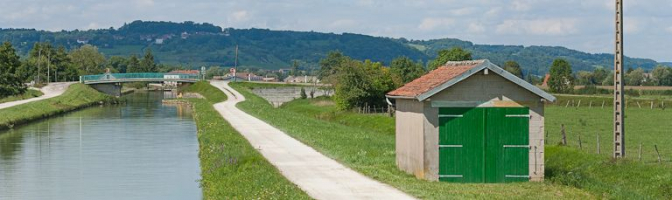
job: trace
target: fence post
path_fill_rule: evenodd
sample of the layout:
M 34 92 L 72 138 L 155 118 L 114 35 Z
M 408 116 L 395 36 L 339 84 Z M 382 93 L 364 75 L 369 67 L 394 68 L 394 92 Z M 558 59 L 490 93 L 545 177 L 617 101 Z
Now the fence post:
M 651 104 L 651 108 L 653 111 L 654 107 L 654 102 L 652 100 Z
M 600 133 L 596 134 L 596 140 L 597 150 L 597 154 L 601 154 L 600 143 L 600 139 L 599 134 Z
M 590 101 L 589 106 L 589 108 L 592 108 L 592 103 L 594 102 Z
M 641 105 L 639 101 L 637 101 L 637 104 L 640 109 L 641 109 Z
M 578 136 L 579 148 L 582 149 L 582 144 L 581 135 L 579 132 Z
M 604 109 L 605 101 L 603 99 L 602 108 L 603 109 Z
M 562 140 L 562 145 L 565 146 L 567 145 L 566 136 L 564 124 L 561 124 L 561 128 Z
M 657 154 L 658 162 L 661 163 L 662 161 L 660 154 L 658 150 L 657 145 L 654 145 L 655 150 Z
M 642 145 L 640 142 L 639 147 L 639 155 L 638 158 L 640 162 L 642 159 Z
M 568 100 L 566 105 L 566 109 L 569 105 L 570 103 L 570 100 Z
M 580 107 L 581 103 L 581 100 L 579 100 L 577 104 L 577 108 Z

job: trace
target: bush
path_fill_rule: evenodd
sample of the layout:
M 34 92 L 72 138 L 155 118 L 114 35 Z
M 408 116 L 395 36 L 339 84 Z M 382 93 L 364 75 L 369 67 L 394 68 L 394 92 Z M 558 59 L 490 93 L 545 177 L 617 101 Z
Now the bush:
M 307 97 L 307 95 L 305 89 L 302 87 L 300 91 L 300 98 L 302 99 L 306 99 Z

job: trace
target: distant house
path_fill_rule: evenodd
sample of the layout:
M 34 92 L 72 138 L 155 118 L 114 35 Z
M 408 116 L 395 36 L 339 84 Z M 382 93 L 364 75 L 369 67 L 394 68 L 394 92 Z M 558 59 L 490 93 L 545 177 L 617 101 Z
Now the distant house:
M 164 75 L 164 79 L 180 79 L 181 75 L 200 75 L 200 71 L 198 70 L 174 70 L 170 72 L 165 74 Z M 164 84 L 164 86 L 169 87 L 174 87 L 178 86 L 178 82 L 176 81 L 165 81 Z
M 77 42 L 79 44 L 88 44 L 89 40 L 83 39 L 77 39 L 76 43 Z
M 158 39 L 155 39 L 155 44 L 163 44 L 164 43 L 164 39 L 160 38 L 156 38 Z
M 182 32 L 181 35 L 181 39 L 187 39 L 189 36 L 190 35 L 186 32 Z
M 320 83 L 320 80 L 315 76 L 290 76 L 286 78 L 285 77 L 284 82 L 289 83 Z

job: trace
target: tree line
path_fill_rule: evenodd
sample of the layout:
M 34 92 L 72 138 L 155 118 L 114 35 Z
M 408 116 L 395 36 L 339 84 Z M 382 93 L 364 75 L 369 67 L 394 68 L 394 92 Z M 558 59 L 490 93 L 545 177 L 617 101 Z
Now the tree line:
M 27 57 L 23 59 L 20 58 L 12 44 L 8 42 L 4 42 L 0 48 L 0 98 L 15 95 L 21 94 L 26 91 L 26 87 L 25 83 L 41 84 L 50 82 L 77 81 L 79 76 L 84 75 L 99 74 L 103 73 L 108 69 L 113 72 L 127 73 L 140 72 L 152 72 L 169 71 L 178 67 L 159 65 L 156 64 L 151 50 L 147 49 L 143 57 L 132 55 L 128 57 L 113 56 L 108 59 L 101 53 L 99 52 L 97 47 L 90 45 L 84 45 L 68 52 L 64 46 L 55 47 L 48 42 L 39 42 L 34 44 Z

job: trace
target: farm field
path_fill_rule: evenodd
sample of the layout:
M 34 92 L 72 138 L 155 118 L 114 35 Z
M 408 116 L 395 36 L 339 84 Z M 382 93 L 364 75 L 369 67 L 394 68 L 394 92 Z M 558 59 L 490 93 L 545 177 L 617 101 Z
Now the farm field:
M 548 183 L 479 184 L 458 184 L 431 182 L 420 180 L 397 169 L 395 162 L 394 143 L 394 119 L 383 115 L 365 115 L 346 112 L 337 112 L 330 99 L 304 100 L 297 100 L 275 109 L 263 99 L 253 94 L 242 85 L 233 83 L 233 87 L 245 96 L 247 100 L 238 104 L 238 107 L 252 115 L 265 121 L 324 154 L 363 174 L 397 188 L 411 195 L 424 199 L 573 199 L 595 199 L 593 195 L 586 191 L 567 186 Z

